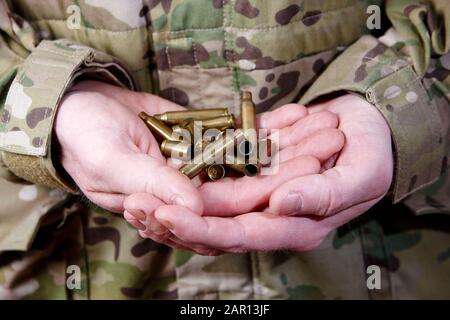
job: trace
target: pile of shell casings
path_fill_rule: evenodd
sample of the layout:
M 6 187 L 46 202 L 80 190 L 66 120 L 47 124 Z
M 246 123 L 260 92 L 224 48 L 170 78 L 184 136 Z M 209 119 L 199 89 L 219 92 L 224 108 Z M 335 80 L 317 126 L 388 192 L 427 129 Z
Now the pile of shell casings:
M 265 139 L 258 141 L 256 130 L 256 111 L 250 92 L 241 92 L 241 128 L 236 128 L 235 117 L 229 113 L 227 108 L 218 108 L 168 112 L 151 116 L 142 111 L 138 116 L 143 120 L 160 144 L 161 151 L 165 156 L 175 158 L 183 161 L 184 165 L 180 168 L 180 172 L 191 178 L 204 173 L 213 181 L 219 180 L 228 175 L 255 176 L 260 172 L 261 162 L 258 153 L 260 148 L 264 147 L 265 165 L 270 156 L 272 148 L 270 139 Z

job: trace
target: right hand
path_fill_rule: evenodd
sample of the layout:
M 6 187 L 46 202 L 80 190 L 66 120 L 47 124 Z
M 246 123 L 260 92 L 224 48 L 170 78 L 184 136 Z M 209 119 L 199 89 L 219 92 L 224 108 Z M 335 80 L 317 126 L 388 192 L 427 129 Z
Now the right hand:
M 198 190 L 187 177 L 183 175 L 176 169 L 169 166 L 167 160 L 161 153 L 157 142 L 138 115 L 142 111 L 153 114 L 182 109 L 182 107 L 156 96 L 140 92 L 134 92 L 100 82 L 86 81 L 78 84 L 64 96 L 57 114 L 54 133 L 61 148 L 61 164 L 84 194 L 88 198 L 97 205 L 110 211 L 120 213 L 124 212 L 125 198 L 131 194 L 145 194 L 147 200 L 145 206 L 146 211 L 153 211 L 164 205 L 177 205 L 184 206 L 201 215 L 203 210 L 203 203 Z M 142 232 L 146 229 L 146 236 L 163 243 L 160 235 L 165 233 L 166 229 L 153 218 L 150 224 L 144 222 L 149 219 L 140 208 L 136 208 L 131 200 L 126 204 L 125 218 Z M 145 226 L 151 224 L 151 231 Z

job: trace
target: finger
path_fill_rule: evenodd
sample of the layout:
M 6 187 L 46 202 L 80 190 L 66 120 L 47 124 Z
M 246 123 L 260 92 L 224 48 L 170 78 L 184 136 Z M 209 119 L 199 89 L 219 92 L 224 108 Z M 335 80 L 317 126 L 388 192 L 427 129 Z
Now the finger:
M 297 104 L 288 104 L 283 106 L 272 111 L 265 112 L 257 115 L 257 128 L 262 129 L 279 129 L 290 126 L 308 114 L 308 110 L 304 106 Z
M 319 174 L 300 177 L 287 182 L 273 192 L 270 199 L 270 211 L 279 215 L 308 215 L 329 216 L 360 203 L 376 199 L 382 198 L 385 194 L 384 182 L 380 182 L 380 177 L 376 177 L 376 171 L 368 174 L 359 172 L 359 170 L 350 166 L 338 166 Z
M 145 226 L 144 230 L 147 229 L 152 232 L 156 234 L 162 234 L 168 230 L 158 222 L 154 217 L 154 213 L 157 208 L 161 206 L 165 205 L 161 200 L 148 193 L 136 193 L 138 194 L 133 194 L 127 197 L 124 202 L 124 207 L 126 211 L 133 215 L 136 219 L 140 220 L 140 223 Z
M 150 239 L 155 242 L 161 244 L 168 246 L 175 249 L 184 250 L 190 250 L 189 248 L 185 247 L 174 242 L 167 237 L 171 233 L 169 231 L 167 232 L 167 236 L 157 235 L 152 233 L 148 231 L 144 231 L 140 230 L 138 232 L 141 237 L 145 239 L 146 238 Z
M 198 213 L 201 214 L 203 210 L 203 203 L 199 192 L 194 186 L 188 178 L 175 169 L 171 168 L 160 162 L 144 154 L 132 153 L 115 157 L 112 161 L 112 166 L 115 172 L 110 172 L 109 178 L 111 184 L 115 190 L 124 194 L 143 193 L 148 193 L 157 197 L 166 204 L 176 204 L 185 206 Z
M 330 100 L 322 102 L 308 106 L 308 111 L 311 115 L 312 114 L 324 111 L 325 110 L 329 110 L 330 104 L 331 106 L 334 102 L 335 103 L 334 99 L 330 99 Z
M 165 99 L 155 95 L 143 92 L 139 92 L 104 83 L 99 86 L 95 86 L 91 85 L 96 81 L 84 81 L 77 84 L 77 89 L 85 91 L 94 91 L 99 92 L 129 107 L 136 115 L 143 111 L 150 114 L 154 114 L 172 111 L 184 110 L 185 108 Z
M 146 229 L 146 226 L 135 216 L 129 212 L 127 211 L 124 212 L 124 217 L 127 222 L 137 229 L 143 231 Z
M 167 231 L 163 234 L 156 234 L 148 230 L 143 231 L 141 230 L 137 233 L 143 238 L 148 238 L 155 242 L 168 246 L 174 249 L 186 251 L 190 251 L 204 256 L 216 256 L 224 253 L 223 252 L 203 246 L 199 245 L 190 244 L 186 244 L 166 229 Z
M 306 250 L 319 244 L 330 230 L 318 221 L 307 218 L 297 217 L 280 217 L 269 213 L 253 212 L 232 218 L 210 217 L 199 217 L 186 208 L 171 206 L 162 207 L 156 211 L 156 218 L 177 236 L 184 241 L 210 247 L 229 252 L 264 251 L 284 249 Z
M 320 169 L 320 164 L 318 160 L 311 156 L 301 156 L 289 160 L 280 164 L 276 175 L 260 175 L 256 177 L 244 177 L 237 179 L 227 178 L 216 182 L 203 184 L 200 188 L 200 192 L 204 202 L 205 214 L 219 216 L 227 216 L 246 213 L 264 205 L 266 205 L 272 191 L 287 181 L 299 176 L 318 173 Z
M 298 143 L 303 139 L 317 131 L 326 128 L 337 128 L 339 121 L 337 115 L 331 112 L 326 111 L 322 111 L 314 114 L 311 114 L 301 119 L 291 126 L 280 130 L 276 134 L 275 141 L 279 140 L 278 141 L 278 147 L 282 149 L 290 145 L 294 145 Z
M 125 211 L 124 216 L 126 220 L 140 231 L 140 235 L 151 239 L 159 243 L 163 243 L 171 247 L 182 250 L 189 250 L 205 256 L 222 254 L 209 248 L 185 243 L 169 232 L 166 227 L 161 224 L 154 216 L 156 209 L 165 205 L 162 201 L 148 193 L 139 193 L 128 196 L 124 202 Z
M 188 243 L 180 239 L 172 233 L 169 230 L 170 236 L 169 234 L 169 239 L 175 244 L 179 247 L 176 249 L 180 249 L 185 250 L 196 252 L 194 253 L 204 256 L 216 256 L 221 255 L 226 253 L 224 252 L 216 249 L 201 245 L 194 244 L 192 243 Z
M 320 162 L 324 162 L 340 151 L 343 147 L 345 142 L 345 136 L 340 130 L 331 128 L 324 128 L 326 129 L 321 129 L 307 137 L 298 144 L 284 148 L 283 150 L 274 157 L 274 161 L 277 161 L 276 157 L 279 157 L 279 162 L 285 162 L 290 159 L 304 155 L 312 155 L 317 158 Z

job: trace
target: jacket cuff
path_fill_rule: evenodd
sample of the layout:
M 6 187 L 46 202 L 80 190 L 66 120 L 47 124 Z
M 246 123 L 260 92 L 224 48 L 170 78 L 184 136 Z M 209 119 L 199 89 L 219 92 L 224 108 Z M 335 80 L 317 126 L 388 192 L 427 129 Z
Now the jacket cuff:
M 52 162 L 51 149 L 52 128 L 56 112 L 61 98 L 74 82 L 83 79 L 93 79 L 100 80 L 134 90 L 134 84 L 131 76 L 122 65 L 109 55 L 64 39 L 53 41 L 42 41 L 39 45 L 25 60 L 12 83 L 7 96 L 0 124 L 0 150 L 2 150 L 2 160 L 9 170 L 17 176 L 31 182 L 51 187 L 56 187 L 72 193 L 77 189 L 70 183 L 63 180 L 57 172 Z
M 419 77 L 414 71 L 409 62 L 401 57 L 398 53 L 370 36 L 364 36 L 335 60 L 306 93 L 300 102 L 306 104 L 319 97 L 333 92 L 345 90 L 361 94 L 381 112 L 390 127 L 395 148 L 395 157 L 396 163 L 393 184 L 391 188 L 394 202 L 398 202 L 417 190 L 436 181 L 440 177 L 442 164 L 445 154 L 443 131 L 436 104 L 428 95 Z

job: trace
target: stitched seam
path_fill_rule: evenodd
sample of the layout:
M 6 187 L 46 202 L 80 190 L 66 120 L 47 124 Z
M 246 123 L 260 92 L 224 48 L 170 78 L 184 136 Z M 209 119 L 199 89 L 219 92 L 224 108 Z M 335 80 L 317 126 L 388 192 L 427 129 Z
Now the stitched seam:
M 312 16 L 296 20 L 292 20 L 289 24 L 284 25 L 262 26 L 264 27 L 254 28 L 232 27 L 234 31 L 265 31 L 275 29 L 286 28 L 294 24 L 296 24 L 318 16 L 319 15 L 314 15 L 316 16 Z M 224 25 L 220 27 L 208 28 L 194 28 L 172 31 L 168 31 L 154 32 L 157 34 L 172 34 L 190 32 L 216 31 L 224 28 Z M 360 3 L 355 3 L 352 5 L 327 11 L 320 13 L 321 17 L 340 11 L 348 10 L 353 7 L 357 6 Z
M 86 26 L 80 26 L 80 30 L 84 29 L 91 30 L 107 32 L 114 33 L 130 33 L 141 29 L 145 29 L 148 27 L 144 25 L 142 26 L 141 26 L 125 30 L 113 30 L 102 28 L 94 28 Z M 32 23 L 37 24 L 43 22 L 49 22 L 62 23 L 66 24 L 66 19 L 37 19 L 35 20 L 28 20 L 29 23 L 34 24 Z
M 48 107 L 43 117 L 46 119 L 51 115 L 51 118 L 46 125 L 43 126 L 43 131 L 48 132 L 51 127 L 53 126 L 54 118 L 60 96 L 62 92 L 61 91 L 67 88 L 71 74 L 69 71 L 69 75 L 68 79 L 64 79 L 64 84 L 60 88 L 58 95 L 53 96 L 50 105 L 53 107 Z M 49 138 L 48 136 L 44 138 L 45 144 L 43 143 L 41 147 L 34 149 L 27 147 L 18 147 L 13 145 L 5 146 L 3 149 L 6 151 L 12 151 L 21 154 L 23 153 L 23 149 L 26 151 L 27 155 L 38 156 L 45 156 L 48 152 L 48 148 Z M 69 68 L 73 71 L 77 70 L 86 58 L 93 51 L 88 51 L 81 55 L 75 55 L 75 52 L 67 56 L 73 58 L 77 58 L 77 61 L 72 63 Z M 32 63 L 36 65 L 47 66 L 51 66 L 61 68 L 61 65 L 43 64 L 39 63 L 37 60 Z M 38 48 L 42 51 L 47 51 L 54 54 L 61 56 L 61 52 L 53 51 L 46 48 Z M 28 65 L 25 61 L 25 66 Z
M 195 63 L 195 67 L 194 69 L 196 74 L 197 82 L 197 92 L 201 93 L 200 94 L 201 97 L 203 92 L 202 87 L 200 81 L 200 67 L 197 52 L 197 43 L 192 40 L 194 39 L 190 38 L 190 40 L 192 44 L 194 61 Z
M 172 70 L 172 65 L 169 52 L 169 46 L 166 45 L 165 50 L 165 54 L 168 62 L 168 66 L 169 70 Z M 171 91 L 170 95 L 171 93 L 172 102 L 176 101 L 175 100 L 175 94 L 173 86 L 170 90 Z M 173 74 L 172 71 L 169 75 L 169 82 L 168 80 L 169 85 L 172 85 Z
M 368 257 L 366 251 L 366 242 L 363 228 L 364 228 L 360 220 L 360 217 L 357 217 L 358 225 L 358 229 L 360 237 L 360 242 L 363 259 L 364 266 L 363 271 L 364 275 L 369 264 Z M 373 300 L 372 292 L 367 287 L 367 293 L 369 300 Z
M 393 287 L 392 283 L 391 274 L 389 270 L 391 266 L 391 263 L 389 257 L 389 253 L 386 246 L 385 237 L 383 230 L 379 236 L 382 244 L 382 249 L 384 254 L 386 258 L 387 263 L 387 267 L 385 267 L 385 271 L 387 274 L 387 280 L 389 289 L 390 299 L 394 299 L 393 294 Z
M 225 26 L 228 25 L 228 21 L 226 16 L 227 12 L 225 10 L 227 4 L 227 0 L 222 0 L 222 28 L 221 28 L 223 35 L 224 42 L 223 44 L 224 56 L 227 70 L 229 70 L 230 74 L 230 81 L 231 91 L 233 94 L 233 111 L 235 111 L 236 107 L 236 106 L 233 89 L 234 84 L 233 75 L 233 71 L 230 65 L 230 54 L 229 56 L 230 51 L 228 49 L 228 38 L 227 31 Z M 230 5 L 231 7 L 231 2 Z
M 313 51 L 299 57 L 297 56 L 292 59 L 282 63 L 281 65 L 277 66 L 278 67 L 286 66 L 286 65 L 297 62 L 302 59 L 306 58 L 325 52 L 331 51 L 332 50 L 336 50 L 335 46 L 330 48 L 322 48 L 317 51 Z M 224 31 L 224 53 L 225 61 L 228 68 L 230 59 L 229 51 L 225 49 L 227 49 L 227 42 L 229 42 L 229 38 L 225 34 L 225 28 Z M 159 39 L 166 43 L 170 43 L 171 41 L 183 39 L 193 39 L 190 37 L 178 37 L 174 38 Z M 352 39 L 349 43 L 340 44 L 339 46 L 344 48 L 348 48 L 348 46 L 356 39 Z M 176 66 L 172 69 L 191 69 L 191 66 Z M 269 70 L 273 70 L 275 68 L 269 68 L 265 69 L 255 69 L 246 72 Z M 222 66 L 213 66 L 215 67 L 201 68 L 204 69 L 215 69 L 226 68 Z M 400 66 L 399 69 L 393 70 L 393 73 L 399 70 L 405 66 Z M 379 62 L 380 64 L 385 65 L 390 65 L 384 62 Z M 255 58 L 250 60 L 256 60 Z
M 422 88 L 426 93 L 426 89 L 424 88 L 420 77 L 417 77 L 413 80 L 404 85 L 400 83 L 399 87 L 404 91 L 412 86 L 416 85 L 418 81 L 418 86 Z M 373 103 L 380 109 L 388 104 L 388 101 L 383 97 L 378 96 L 373 94 L 374 101 Z M 403 166 L 395 166 L 396 177 L 403 176 L 405 172 L 403 169 Z M 399 179 L 395 179 L 393 187 L 394 194 L 398 194 L 400 186 L 399 183 Z M 396 164 L 406 161 L 401 152 L 396 152 L 395 157 L 396 155 L 397 160 Z M 417 74 L 412 70 L 412 66 L 409 64 L 397 70 L 397 72 L 405 72 L 405 68 L 413 72 L 413 74 Z M 396 76 L 396 73 L 392 73 L 379 80 L 380 82 L 385 80 L 387 78 Z M 393 135 L 392 139 L 397 151 L 398 151 L 398 142 Z M 375 93 L 375 90 L 372 88 L 379 82 L 377 82 L 369 87 L 368 91 Z M 405 193 L 405 196 L 413 193 L 415 189 L 421 188 L 421 185 L 413 190 Z M 432 130 L 428 130 L 429 134 L 433 136 Z M 432 144 L 430 144 L 430 148 L 432 148 Z M 431 124 L 427 127 L 430 128 Z M 425 110 L 421 109 L 423 112 Z M 440 131 L 442 129 L 437 129 Z M 408 172 L 408 170 L 405 171 Z
M 151 83 L 151 92 L 155 92 L 156 87 L 159 87 L 159 82 L 156 86 L 157 79 L 155 79 L 154 73 L 151 67 L 152 63 L 155 61 L 155 56 L 153 38 L 153 31 L 151 15 L 150 10 L 148 11 L 144 18 L 146 23 L 145 26 L 147 34 L 146 33 L 147 43 L 147 48 L 148 56 L 146 60 L 146 65 L 142 68 L 130 72 L 138 72 L 145 69 L 148 71 L 150 83 Z M 149 9 L 150 7 L 150 0 L 142 0 L 143 8 L 145 5 Z M 140 83 L 137 87 L 141 87 Z M 146 91 L 150 88 L 146 88 L 145 87 Z

